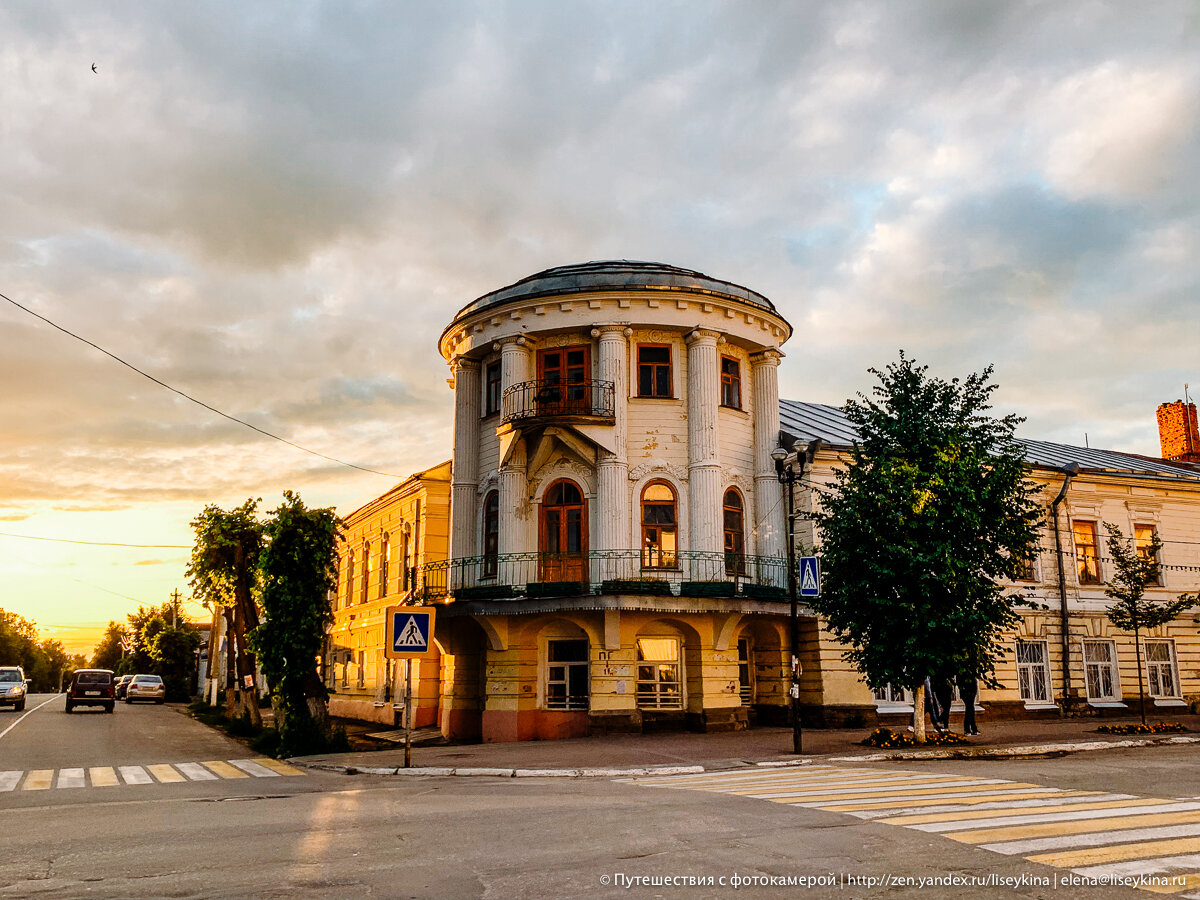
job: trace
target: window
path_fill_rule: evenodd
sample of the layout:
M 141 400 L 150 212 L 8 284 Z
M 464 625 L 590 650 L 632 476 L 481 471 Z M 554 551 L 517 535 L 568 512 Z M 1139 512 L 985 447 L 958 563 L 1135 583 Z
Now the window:
M 673 396 L 672 389 L 671 350 L 667 345 L 638 345 L 638 397 L 649 397 L 669 398 Z
M 742 409 L 741 399 L 740 362 L 735 358 L 727 356 L 721 356 L 721 398 L 720 405 L 736 409 Z
M 489 416 L 499 413 L 501 406 L 501 365 L 499 361 L 487 364 L 485 374 L 484 415 Z
M 541 414 L 548 415 L 590 414 L 591 410 L 590 403 L 590 349 L 586 344 L 558 349 L 541 351 L 538 356 L 539 377 L 542 384 L 534 399 Z
M 368 602 L 369 583 L 370 577 L 370 542 L 364 542 L 362 549 L 362 573 L 360 589 L 360 604 L 364 604 Z
M 355 555 L 352 550 L 348 556 L 346 566 L 344 605 L 347 607 L 351 606 L 353 601 L 353 589 L 355 578 Z
M 1028 704 L 1051 704 L 1051 694 L 1047 647 L 1046 642 L 1031 642 L 1018 640 L 1016 644 L 1016 658 L 1020 698 Z
M 483 522 L 483 560 L 481 570 L 481 576 L 485 578 L 495 578 L 498 572 L 499 497 L 497 490 L 487 493 L 484 503 Z
M 1030 556 L 1024 557 L 1017 558 L 1017 568 L 1013 578 L 1017 581 L 1032 582 L 1036 581 L 1036 573 L 1035 564 L 1037 552 L 1036 547 L 1031 550 Z
M 911 691 L 892 684 L 888 683 L 873 690 L 874 699 L 879 707 L 895 707 L 897 711 L 905 709 L 911 711 L 914 701 L 914 697 Z
M 738 658 L 739 696 L 743 705 L 748 705 L 753 701 L 754 687 L 753 682 L 754 674 L 752 656 L 752 647 L 749 638 L 740 638 L 737 645 Z
M 637 705 L 643 709 L 682 709 L 681 666 L 679 657 L 680 643 L 678 638 L 670 637 L 638 638 Z
M 1078 582 L 1082 584 L 1100 584 L 1100 578 L 1096 522 L 1076 521 L 1072 525 L 1076 554 Z
M 728 489 L 723 498 L 723 519 L 725 562 L 725 571 L 727 575 L 745 575 L 745 561 L 743 503 L 741 496 L 735 489 Z
M 1144 560 L 1152 559 L 1162 565 L 1154 546 L 1157 535 L 1156 528 L 1153 524 L 1134 524 L 1134 535 L 1135 545 L 1138 556 Z M 1157 579 L 1148 583 L 1161 586 L 1163 582 L 1162 573 L 1160 568 Z
M 1120 699 L 1117 692 L 1119 686 L 1117 674 L 1115 645 L 1110 641 L 1083 641 L 1083 650 L 1087 694 L 1089 701 L 1116 701 Z
M 548 644 L 547 658 L 546 705 L 547 709 L 568 710 L 586 710 L 589 706 L 589 669 L 588 644 L 586 640 L 551 640 Z
M 411 571 L 409 565 L 409 536 L 406 526 L 401 538 L 401 556 L 400 591 L 408 591 L 411 585 Z
M 1173 642 L 1160 640 L 1154 641 L 1146 640 L 1145 647 L 1149 692 L 1154 699 L 1175 699 L 1181 697 Z
M 647 568 L 675 569 L 677 565 L 676 495 L 670 485 L 659 480 L 646 485 L 642 493 L 642 567 Z
M 561 480 L 552 484 L 544 494 L 541 507 L 541 531 L 539 540 L 540 560 L 540 580 L 550 582 L 583 582 L 587 576 L 587 525 L 586 504 L 579 486 L 570 480 Z
M 382 536 L 381 541 L 380 556 L 378 597 L 381 599 L 387 595 L 387 589 L 389 573 L 390 551 L 390 538 L 389 534 L 385 532 Z
M 357 688 L 365 688 L 365 650 L 357 650 Z

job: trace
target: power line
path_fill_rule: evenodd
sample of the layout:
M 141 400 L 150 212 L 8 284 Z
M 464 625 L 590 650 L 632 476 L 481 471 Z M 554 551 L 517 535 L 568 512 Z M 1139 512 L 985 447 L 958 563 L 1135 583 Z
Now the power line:
M 86 541 L 36 536 L 0 532 L 0 536 L 39 541 L 97 546 L 155 549 L 193 549 L 188 545 L 162 545 L 104 542 Z
M 320 453 L 269 432 L 251 423 L 224 412 L 168 384 L 119 357 L 95 343 L 63 327 L 0 292 L 0 297 L 16 307 L 65 334 L 97 350 L 122 365 L 160 386 L 220 416 L 251 429 L 262 435 L 323 459 L 358 470 L 391 478 L 404 478 L 401 476 L 361 466 Z

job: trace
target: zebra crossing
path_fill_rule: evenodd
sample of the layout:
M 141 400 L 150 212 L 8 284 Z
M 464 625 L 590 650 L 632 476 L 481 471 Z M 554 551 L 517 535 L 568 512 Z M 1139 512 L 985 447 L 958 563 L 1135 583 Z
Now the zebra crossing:
M 286 763 L 268 758 L 135 765 L 102 766 L 0 771 L 0 793 L 16 791 L 37 791 L 58 789 L 115 787 L 125 785 L 166 784 L 234 779 L 286 777 L 305 775 L 304 771 Z
M 1142 888 L 1191 900 L 1200 900 L 1200 798 L 1158 799 L 1104 791 L 1062 789 L 996 778 L 840 767 L 829 764 L 782 769 L 744 770 L 676 776 L 630 778 L 621 780 L 645 786 L 719 792 L 837 813 L 934 834 L 1002 855 L 1018 856 L 1093 879 L 1148 877 Z

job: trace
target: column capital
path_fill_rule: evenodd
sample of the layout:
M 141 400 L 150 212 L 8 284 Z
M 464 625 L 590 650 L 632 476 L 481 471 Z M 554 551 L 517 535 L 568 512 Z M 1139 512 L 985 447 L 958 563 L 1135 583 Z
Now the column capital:
M 696 344 L 703 345 L 707 345 L 715 347 L 721 335 L 718 331 L 697 328 L 685 335 L 685 342 L 689 347 Z
M 750 354 L 749 357 L 752 367 L 769 366 L 779 366 L 780 362 L 784 355 L 782 352 L 776 349 L 770 349 Z
M 632 335 L 632 330 L 629 326 L 620 324 L 608 324 L 606 325 L 597 325 L 591 329 L 590 334 L 593 338 L 606 339 L 626 339 Z
M 526 335 L 511 335 L 499 338 L 492 343 L 492 351 L 501 351 L 506 348 L 511 347 L 516 347 L 523 350 L 530 349 L 531 341 Z
M 460 372 L 465 372 L 478 371 L 481 364 L 479 360 L 473 359 L 462 354 L 453 357 L 450 362 L 451 369 L 456 374 Z

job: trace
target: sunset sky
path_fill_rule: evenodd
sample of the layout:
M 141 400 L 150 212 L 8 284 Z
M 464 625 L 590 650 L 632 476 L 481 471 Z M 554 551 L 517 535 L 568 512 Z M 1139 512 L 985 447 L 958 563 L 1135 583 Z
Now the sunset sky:
M 102 624 L 186 588 L 189 522 L 206 504 L 235 505 L 254 495 L 271 508 L 286 488 L 346 514 L 409 474 L 450 457 L 452 397 L 435 339 L 456 310 L 474 297 L 547 267 L 609 257 L 663 261 L 746 285 L 770 297 L 796 330 L 779 376 L 784 397 L 838 404 L 872 383 L 866 372 L 906 351 L 945 377 L 996 365 L 997 407 L 1027 416 L 1026 436 L 1158 455 L 1154 408 L 1200 380 L 1200 5 L 1181 2 L 774 2 L 98 3 L 9 0 L 0 12 L 0 293 L 204 402 L 312 450 L 391 475 L 369 474 L 294 450 L 186 401 L 2 300 L 0 307 L 0 606 L 37 621 L 44 633 L 88 653 Z M 167 546 L 87 546 L 66 540 Z

